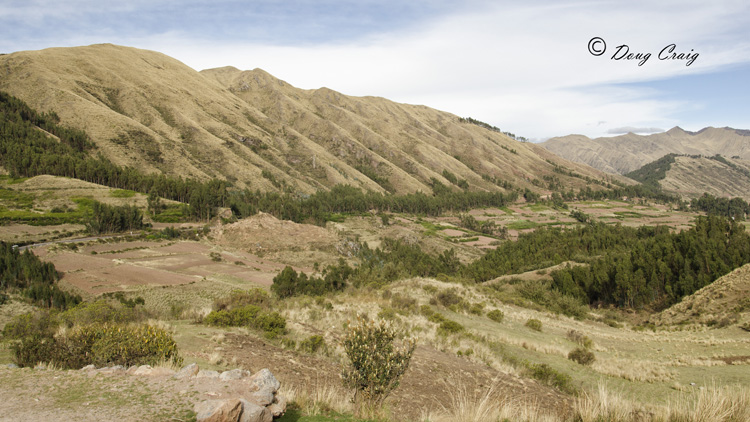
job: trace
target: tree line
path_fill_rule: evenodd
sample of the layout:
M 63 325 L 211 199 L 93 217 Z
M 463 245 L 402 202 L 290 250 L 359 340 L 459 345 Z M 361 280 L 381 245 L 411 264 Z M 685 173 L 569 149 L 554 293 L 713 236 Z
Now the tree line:
M 13 246 L 4 242 L 0 242 L 0 293 L 17 292 L 30 299 L 30 301 L 38 306 L 49 308 L 66 309 L 80 303 L 82 299 L 79 295 L 73 295 L 60 289 L 55 283 L 59 279 L 59 275 L 52 263 L 43 262 L 27 249 L 21 253 Z
M 710 215 L 706 217 L 697 217 L 694 228 L 671 234 L 666 227 L 644 227 L 637 229 L 639 234 L 627 249 L 606 249 L 603 257 L 592 261 L 591 265 L 571 267 L 553 273 L 553 287 L 562 293 L 586 299 L 588 303 L 611 303 L 619 306 L 638 307 L 646 305 L 666 307 L 712 282 L 736 268 L 750 262 L 750 237 L 742 225 L 722 217 Z

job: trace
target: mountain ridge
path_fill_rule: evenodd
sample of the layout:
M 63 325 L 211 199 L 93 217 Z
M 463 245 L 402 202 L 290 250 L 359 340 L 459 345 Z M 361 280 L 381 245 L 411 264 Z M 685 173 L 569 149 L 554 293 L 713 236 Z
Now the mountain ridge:
M 395 103 L 380 97 L 351 97 L 326 88 L 301 90 L 257 68 L 248 72 L 229 66 L 199 72 L 162 53 L 108 44 L 29 51 L 0 56 L 0 89 L 20 98 L 40 111 L 56 111 L 64 124 L 85 130 L 98 147 L 98 152 L 117 164 L 144 171 L 199 179 L 222 178 L 241 188 L 308 193 L 346 183 L 371 191 L 406 193 L 429 190 L 433 179 L 452 187 L 445 175 L 446 170 L 474 190 L 505 191 L 493 181 L 502 180 L 519 189 L 542 191 L 543 177 L 557 177 L 567 189 L 585 187 L 587 177 L 604 183 L 621 179 L 560 158 L 537 145 L 518 142 L 502 134 L 460 121 L 460 117 L 424 106 Z M 574 177 L 554 171 L 558 166 L 582 177 Z
M 722 128 L 706 127 L 697 132 L 689 132 L 677 126 L 667 131 L 649 135 L 639 135 L 632 133 L 611 137 L 589 138 L 584 135 L 570 135 L 552 138 L 539 144 L 566 159 L 589 165 L 602 171 L 619 174 L 625 174 L 633 171 L 668 154 L 713 156 L 717 154 L 727 157 L 738 157 L 745 160 L 750 160 L 750 145 L 745 138 L 750 135 L 750 131 L 726 127 Z

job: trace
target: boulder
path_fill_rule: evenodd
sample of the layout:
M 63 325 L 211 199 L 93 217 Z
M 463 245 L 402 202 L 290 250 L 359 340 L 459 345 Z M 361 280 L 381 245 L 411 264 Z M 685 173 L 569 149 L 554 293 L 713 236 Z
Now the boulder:
M 238 399 L 228 399 L 224 400 L 209 400 L 196 404 L 194 408 L 196 415 L 196 421 L 201 422 L 237 422 L 242 414 L 243 408 L 242 402 Z
M 277 394 L 274 399 L 273 403 L 269 406 L 267 408 L 271 413 L 273 417 L 280 417 L 285 413 L 287 405 L 287 401 L 285 397 Z
M 219 379 L 223 381 L 234 380 L 239 380 L 251 374 L 247 371 L 240 369 L 234 369 L 227 371 L 223 372 L 219 375 Z
M 218 378 L 220 374 L 216 371 L 212 370 L 201 370 L 197 373 L 196 378 Z
M 270 422 L 273 420 L 273 416 L 270 410 L 264 406 L 253 403 L 244 399 L 241 399 L 243 411 L 239 420 L 241 422 Z
M 174 374 L 173 378 L 178 379 L 193 377 L 199 373 L 200 369 L 196 363 L 192 363 L 180 369 L 181 370 Z
M 132 374 L 135 375 L 151 375 L 153 371 L 153 368 L 149 365 L 142 365 L 137 368 Z
M 250 385 L 250 391 L 254 392 L 258 391 L 269 392 L 273 394 L 279 389 L 280 383 L 266 367 L 251 376 L 247 381 Z

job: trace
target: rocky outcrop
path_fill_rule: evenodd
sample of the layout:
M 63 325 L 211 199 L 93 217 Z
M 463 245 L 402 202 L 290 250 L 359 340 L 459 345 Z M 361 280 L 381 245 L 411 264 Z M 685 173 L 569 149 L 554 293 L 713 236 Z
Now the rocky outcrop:
M 195 408 L 198 422 L 271 422 L 273 418 L 282 416 L 286 409 L 286 399 L 277 393 L 280 387 L 280 383 L 268 369 L 263 369 L 252 375 L 248 371 L 237 369 L 221 373 L 218 378 L 224 381 L 240 381 L 246 385 L 246 392 L 242 397 L 219 400 L 209 400 L 196 403 Z M 199 371 L 195 376 L 199 378 L 203 371 Z
M 168 377 L 185 385 L 192 385 L 196 382 L 201 384 L 205 394 L 213 398 L 195 403 L 194 407 L 198 422 L 269 422 L 285 413 L 287 404 L 286 398 L 278 394 L 280 383 L 268 369 L 263 369 L 255 373 L 241 369 L 235 369 L 222 372 L 211 370 L 202 370 L 194 362 L 175 372 L 168 368 L 144 365 L 127 368 L 119 366 L 96 368 L 93 364 L 80 369 L 92 376 L 103 374 L 119 374 L 126 376 L 152 377 L 159 380 Z M 216 392 L 220 385 L 225 392 L 221 393 Z M 210 388 L 214 391 L 204 391 Z

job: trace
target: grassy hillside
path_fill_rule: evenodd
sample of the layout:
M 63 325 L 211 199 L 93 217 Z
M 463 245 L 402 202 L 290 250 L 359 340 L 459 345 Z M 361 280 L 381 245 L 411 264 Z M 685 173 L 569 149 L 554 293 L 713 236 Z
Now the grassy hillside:
M 443 175 L 446 170 L 473 190 L 503 190 L 493 181 L 505 181 L 505 185 L 541 191 L 543 176 L 557 176 L 566 188 L 584 187 L 585 180 L 553 171 L 555 165 L 579 175 L 599 180 L 609 178 L 600 172 L 561 159 L 536 145 L 518 142 L 505 135 L 444 112 L 425 107 L 399 104 L 377 97 L 352 98 L 325 88 L 310 91 L 300 90 L 259 70 L 243 72 L 231 67 L 198 72 L 160 53 L 110 45 L 92 46 L 12 53 L 0 57 L 0 65 L 6 70 L 0 89 L 20 98 L 42 112 L 56 111 L 64 125 L 85 130 L 103 155 L 118 165 L 131 166 L 144 172 L 161 172 L 172 176 L 226 179 L 240 188 L 307 193 L 344 183 L 375 191 L 428 192 L 431 177 L 460 190 Z

